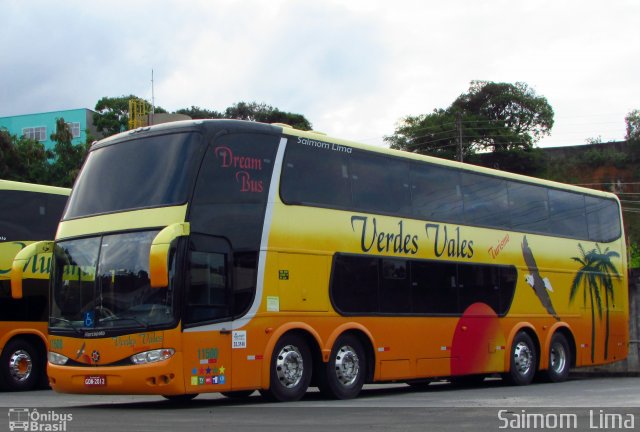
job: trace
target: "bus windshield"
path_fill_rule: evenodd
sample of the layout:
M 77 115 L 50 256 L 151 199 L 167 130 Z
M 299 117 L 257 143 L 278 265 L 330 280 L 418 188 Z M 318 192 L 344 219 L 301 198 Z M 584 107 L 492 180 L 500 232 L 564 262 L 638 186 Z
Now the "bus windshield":
M 53 275 L 50 329 L 94 331 L 122 328 L 143 328 L 165 326 L 174 321 L 174 297 L 172 287 L 164 288 L 151 288 L 149 277 L 149 252 L 151 243 L 158 232 L 154 230 L 64 241 L 56 245 Z
M 204 143 L 199 134 L 187 132 L 148 137 L 136 140 L 123 141 L 101 147 L 91 151 L 70 198 L 63 220 L 99 214 L 151 207 L 176 205 L 185 203 L 204 149 Z

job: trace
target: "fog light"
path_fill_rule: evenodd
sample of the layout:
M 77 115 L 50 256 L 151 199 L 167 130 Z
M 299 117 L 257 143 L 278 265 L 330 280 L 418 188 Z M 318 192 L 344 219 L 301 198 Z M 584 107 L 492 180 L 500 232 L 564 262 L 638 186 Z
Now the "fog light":
M 144 364 L 157 362 L 169 359 L 171 357 L 175 354 L 175 350 L 171 348 L 163 348 L 165 349 L 160 349 L 148 351 L 136 354 L 130 357 L 131 361 L 135 364 Z
M 69 358 L 65 356 L 58 353 L 52 352 L 50 352 L 52 351 L 48 352 L 48 361 L 53 364 L 56 365 L 65 365 L 69 359 Z

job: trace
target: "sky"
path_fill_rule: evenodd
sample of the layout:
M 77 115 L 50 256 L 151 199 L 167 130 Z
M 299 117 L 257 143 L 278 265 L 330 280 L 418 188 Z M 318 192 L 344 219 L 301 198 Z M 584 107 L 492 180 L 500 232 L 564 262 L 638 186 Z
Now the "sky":
M 385 0 L 119 0 L 101 1 L 0 0 L 0 42 L 0 117 L 77 108 L 94 108 L 99 98 L 135 94 L 169 111 L 195 106 L 220 111 L 240 101 L 265 103 L 281 110 L 302 114 L 313 124 L 313 129 L 344 139 L 385 146 L 384 136 L 392 135 L 400 119 L 447 107 L 461 94 L 467 92 L 471 81 L 524 82 L 547 100 L 555 112 L 555 124 L 550 135 L 537 144 L 542 147 L 584 144 L 588 139 L 621 140 L 625 137 L 625 116 L 640 105 L 640 0 Z

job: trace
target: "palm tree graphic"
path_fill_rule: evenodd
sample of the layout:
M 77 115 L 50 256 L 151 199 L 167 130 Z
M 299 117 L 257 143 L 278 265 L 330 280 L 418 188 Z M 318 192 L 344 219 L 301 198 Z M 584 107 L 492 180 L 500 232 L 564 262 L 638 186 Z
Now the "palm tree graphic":
M 619 253 L 610 251 L 608 247 L 603 251 L 596 242 L 596 247 L 586 252 L 582 244 L 578 245 L 581 256 L 571 258 L 582 266 L 578 271 L 571 285 L 569 304 L 573 302 L 579 290 L 583 287 L 583 304 L 586 304 L 588 294 L 591 307 L 592 330 L 591 335 L 591 362 L 595 362 L 595 314 L 597 309 L 599 319 L 602 319 L 602 301 L 604 296 L 605 310 L 605 326 L 604 359 L 608 359 L 609 325 L 609 304 L 614 302 L 614 293 L 613 278 L 620 280 L 620 275 L 610 259 L 620 257 Z

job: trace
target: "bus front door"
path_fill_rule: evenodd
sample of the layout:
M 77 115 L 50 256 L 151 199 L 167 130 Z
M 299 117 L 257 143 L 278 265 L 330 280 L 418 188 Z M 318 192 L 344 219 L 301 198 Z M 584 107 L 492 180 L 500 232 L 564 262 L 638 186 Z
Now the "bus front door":
M 190 239 L 184 315 L 183 320 L 185 326 L 183 349 L 185 365 L 185 386 L 188 393 L 222 392 L 230 389 L 232 336 L 231 328 L 232 306 L 231 284 L 229 272 L 231 256 L 228 242 L 218 237 L 199 234 L 191 234 Z

